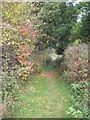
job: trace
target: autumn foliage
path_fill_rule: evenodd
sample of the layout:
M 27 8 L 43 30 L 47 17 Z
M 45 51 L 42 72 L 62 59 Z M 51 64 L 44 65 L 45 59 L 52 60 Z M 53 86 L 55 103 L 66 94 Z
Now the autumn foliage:
M 65 50 L 65 58 L 64 62 L 67 66 L 67 70 L 64 71 L 63 75 L 62 75 L 65 81 L 69 83 L 70 83 L 72 90 L 72 104 L 70 108 L 68 109 L 68 113 L 71 114 L 77 118 L 87 118 L 89 116 L 88 107 L 88 48 L 87 44 L 76 44 L 78 45 L 70 46 Z
M 68 76 L 67 81 L 71 83 L 73 82 L 78 83 L 80 81 L 87 80 L 88 75 L 87 77 L 88 67 L 88 48 L 86 44 L 79 44 L 81 45 L 77 44 L 79 45 L 69 46 L 65 51 L 65 59 L 67 66 L 67 74 Z

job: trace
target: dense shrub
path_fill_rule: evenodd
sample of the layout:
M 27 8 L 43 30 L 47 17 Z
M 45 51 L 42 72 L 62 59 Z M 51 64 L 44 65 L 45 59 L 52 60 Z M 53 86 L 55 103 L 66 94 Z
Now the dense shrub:
M 38 71 L 37 68 L 37 66 L 39 66 L 37 61 L 32 59 L 32 54 L 35 49 L 37 49 L 35 45 L 36 45 L 37 39 L 37 30 L 34 19 L 35 13 L 33 14 L 30 13 L 34 11 L 32 8 L 33 5 L 35 9 L 34 3 L 16 3 L 8 2 L 10 3 L 3 2 L 2 7 L 2 21 L 1 25 L 2 29 L 2 39 L 0 42 L 0 48 L 2 45 L 2 59 L 3 57 L 2 66 L 2 102 L 3 100 L 2 109 L 4 114 L 1 115 L 4 117 L 9 117 L 13 115 L 12 112 L 8 111 L 9 110 L 8 108 L 12 109 L 13 112 L 14 108 L 14 105 L 9 105 L 14 103 L 17 98 L 17 95 L 20 88 L 18 83 L 22 83 L 22 79 L 25 83 L 28 77 L 31 78 L 32 74 L 34 71 Z M 10 113 L 12 114 L 7 114 Z
M 78 118 L 79 117 L 88 117 L 88 75 L 87 77 L 88 71 L 88 46 L 85 44 L 80 44 L 76 45 L 70 46 L 65 50 L 65 59 L 64 61 L 67 66 L 67 69 L 62 76 L 63 76 L 65 80 L 71 84 L 72 92 L 72 106 L 69 108 L 68 113 L 69 113 Z
M 67 68 L 68 82 L 72 83 L 73 82 L 78 83 L 80 81 L 86 80 L 85 81 L 87 80 L 88 63 L 88 48 L 86 44 L 79 44 L 81 45 L 76 45 L 68 47 L 65 51 L 65 63 L 67 64 Z

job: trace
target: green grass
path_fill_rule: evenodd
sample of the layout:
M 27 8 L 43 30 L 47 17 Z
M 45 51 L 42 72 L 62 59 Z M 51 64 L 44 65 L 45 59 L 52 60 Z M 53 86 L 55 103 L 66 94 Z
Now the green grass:
M 64 83 L 60 77 L 58 77 L 52 80 L 52 79 L 38 75 L 34 78 L 33 79 L 33 80 L 28 83 L 27 87 L 19 92 L 19 97 L 18 101 L 15 106 L 15 112 L 14 117 L 17 118 L 69 118 L 72 116 L 67 115 L 66 110 L 67 112 L 68 107 L 70 106 L 70 102 L 71 96 L 69 87 Z
M 57 71 L 57 68 L 53 66 L 45 66 L 41 69 L 43 69 L 43 71 L 48 71 L 46 72 L 53 71 Z

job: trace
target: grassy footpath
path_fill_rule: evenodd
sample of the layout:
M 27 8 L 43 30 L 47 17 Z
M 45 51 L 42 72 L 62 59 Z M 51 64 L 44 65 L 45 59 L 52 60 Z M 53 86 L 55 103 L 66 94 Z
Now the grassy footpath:
M 70 100 L 71 96 L 70 94 L 70 90 L 67 85 L 63 82 L 61 78 L 56 76 L 56 74 L 54 75 L 55 72 L 53 72 L 47 71 L 49 72 L 44 72 L 40 75 L 36 76 L 27 86 L 25 90 L 20 91 L 19 101 L 20 102 L 16 103 L 15 109 L 15 113 L 14 117 L 17 118 L 63 118 L 72 117 L 67 115 L 66 111 L 68 108 L 70 104 Z

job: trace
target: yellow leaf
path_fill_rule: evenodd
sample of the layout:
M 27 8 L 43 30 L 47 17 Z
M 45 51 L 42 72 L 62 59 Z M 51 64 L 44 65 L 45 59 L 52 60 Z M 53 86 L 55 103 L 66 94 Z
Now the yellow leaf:
M 12 42 L 8 42 L 8 45 L 12 44 L 10 43 Z

